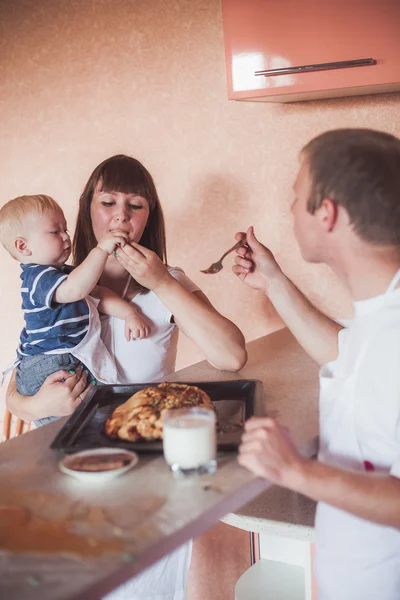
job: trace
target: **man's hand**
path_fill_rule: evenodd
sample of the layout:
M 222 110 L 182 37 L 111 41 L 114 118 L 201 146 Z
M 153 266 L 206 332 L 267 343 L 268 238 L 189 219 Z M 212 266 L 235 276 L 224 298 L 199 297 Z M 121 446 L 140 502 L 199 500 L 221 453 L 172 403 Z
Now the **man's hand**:
M 242 232 L 236 233 L 235 238 L 239 241 L 243 241 L 246 246 L 240 247 L 237 251 L 235 259 L 235 264 L 232 268 L 233 272 L 243 282 L 251 288 L 267 293 L 271 280 L 283 274 L 271 251 L 258 241 L 254 234 L 254 227 L 249 227 L 247 233 Z
M 307 460 L 302 457 L 295 447 L 287 428 L 280 425 L 274 420 L 269 418 L 258 418 L 254 417 L 245 423 L 245 433 L 243 434 L 238 459 L 239 464 L 247 468 L 255 475 L 269 480 L 270 482 L 294 489 L 303 467 Z

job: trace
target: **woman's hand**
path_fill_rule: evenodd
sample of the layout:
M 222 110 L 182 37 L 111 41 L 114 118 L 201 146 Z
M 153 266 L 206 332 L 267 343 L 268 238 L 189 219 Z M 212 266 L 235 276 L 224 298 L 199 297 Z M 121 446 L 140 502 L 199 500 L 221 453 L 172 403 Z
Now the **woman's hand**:
M 295 447 L 287 428 L 280 425 L 274 420 L 270 418 L 251 418 L 246 423 L 238 458 L 239 464 L 247 468 L 255 475 L 269 480 L 270 482 L 294 489 L 299 475 L 306 460 L 299 453 Z
M 119 263 L 124 267 L 139 284 L 151 290 L 156 292 L 157 288 L 165 282 L 169 280 L 171 277 L 166 267 L 157 255 L 152 251 L 134 242 L 131 242 L 122 248 L 118 248 L 115 254 Z
M 46 407 L 47 416 L 66 416 L 71 415 L 85 397 L 91 387 L 87 382 L 87 375 L 82 367 L 78 367 L 74 374 L 64 370 L 58 371 L 48 376 L 35 396 L 37 400 L 43 407 Z
M 223 370 L 237 371 L 244 366 L 247 356 L 243 334 L 234 324 L 216 311 L 205 297 L 199 292 L 191 293 L 177 280 L 169 273 L 166 267 L 155 253 L 136 243 L 132 243 L 116 251 L 117 259 L 139 284 L 153 291 L 159 299 L 170 311 L 174 318 L 175 323 L 183 333 L 193 341 L 204 354 L 208 361 L 217 368 Z
M 254 234 L 254 227 L 249 227 L 247 233 L 239 232 L 234 236 L 238 241 L 242 241 L 247 245 L 238 249 L 235 259 L 235 264 L 232 268 L 233 272 L 243 282 L 251 288 L 267 293 L 271 280 L 283 274 L 271 251 L 258 241 Z
M 23 396 L 17 392 L 15 381 L 15 371 L 13 374 L 8 387 L 6 397 L 7 405 L 11 413 L 24 420 L 30 421 L 51 416 L 56 416 L 60 417 L 72 414 L 76 408 L 82 401 L 92 386 L 87 384 L 87 376 L 83 368 L 78 367 L 74 374 L 63 370 L 58 371 L 48 376 L 37 393 L 32 396 Z

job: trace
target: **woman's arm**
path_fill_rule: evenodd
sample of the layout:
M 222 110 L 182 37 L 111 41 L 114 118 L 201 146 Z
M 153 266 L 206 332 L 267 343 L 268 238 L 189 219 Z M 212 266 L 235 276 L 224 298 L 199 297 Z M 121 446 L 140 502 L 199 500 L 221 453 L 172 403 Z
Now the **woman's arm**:
M 198 346 L 210 363 L 220 370 L 237 371 L 243 367 L 247 360 L 247 353 L 245 349 L 245 339 L 239 328 L 226 318 L 221 315 L 212 305 L 206 295 L 200 291 L 192 293 L 170 275 L 171 281 L 160 287 L 155 292 L 164 305 L 173 313 L 175 322 L 181 331 Z
M 155 253 L 133 242 L 131 246 L 126 245 L 123 249 L 118 249 L 118 260 L 137 282 L 153 291 L 174 316 L 175 321 L 178 326 L 199 348 L 211 364 L 221 370 L 238 371 L 243 367 L 247 359 L 244 336 L 238 328 L 229 320 L 221 315 L 201 292 L 191 293 L 179 282 L 170 275 L 167 269 Z
M 338 350 L 338 333 L 343 327 L 318 310 L 291 281 L 282 271 L 271 252 L 255 238 L 253 227 L 250 227 L 247 233 L 238 233 L 235 238 L 243 241 L 247 247 L 242 247 L 238 249 L 233 271 L 247 286 L 265 293 L 284 322 L 309 355 L 321 365 L 336 358 Z
M 87 384 L 87 378 L 86 374 L 82 368 L 77 368 L 75 374 L 65 371 L 58 371 L 48 376 L 37 393 L 32 396 L 24 396 L 18 393 L 16 385 L 15 374 L 15 369 L 12 373 L 6 393 L 6 404 L 10 412 L 19 418 L 26 421 L 30 421 L 51 416 L 66 416 L 71 414 L 84 398 L 87 392 L 91 388 Z

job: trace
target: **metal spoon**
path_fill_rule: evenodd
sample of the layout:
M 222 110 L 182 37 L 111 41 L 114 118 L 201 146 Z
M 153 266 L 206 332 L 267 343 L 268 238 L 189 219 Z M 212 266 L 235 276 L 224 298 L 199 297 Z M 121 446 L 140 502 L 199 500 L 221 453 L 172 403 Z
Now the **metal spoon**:
M 211 265 L 208 269 L 202 270 L 201 271 L 202 273 L 209 274 L 215 274 L 219 272 L 223 267 L 222 261 L 228 254 L 242 246 L 246 244 L 242 241 L 236 243 L 233 247 L 226 251 L 219 260 Z

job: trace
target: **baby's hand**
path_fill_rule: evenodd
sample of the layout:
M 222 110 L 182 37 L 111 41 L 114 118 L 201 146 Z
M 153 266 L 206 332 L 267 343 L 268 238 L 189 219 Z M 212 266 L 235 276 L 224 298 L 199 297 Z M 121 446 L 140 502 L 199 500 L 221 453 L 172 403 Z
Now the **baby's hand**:
M 139 315 L 136 311 L 132 311 L 125 319 L 125 335 L 128 342 L 132 339 L 142 339 L 148 336 L 150 332 L 151 328 L 150 322 L 147 318 L 142 315 Z
M 123 247 L 126 243 L 128 239 L 128 235 L 126 232 L 119 230 L 111 231 L 107 234 L 98 242 L 97 246 L 108 253 L 109 255 L 113 253 L 117 247 Z

